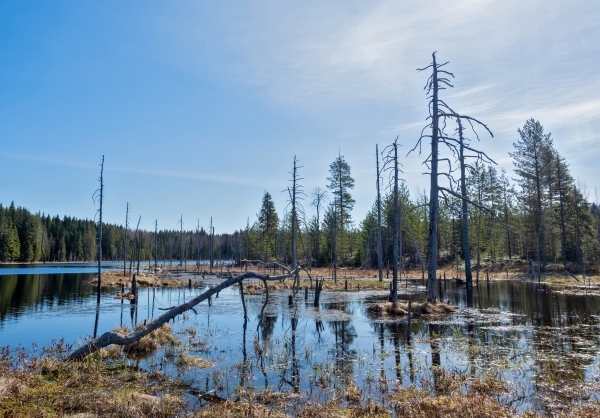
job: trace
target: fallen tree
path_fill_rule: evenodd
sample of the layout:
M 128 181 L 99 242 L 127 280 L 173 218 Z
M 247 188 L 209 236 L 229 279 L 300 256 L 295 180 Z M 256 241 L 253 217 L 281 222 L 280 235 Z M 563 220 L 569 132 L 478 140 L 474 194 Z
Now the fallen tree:
M 283 281 L 289 278 L 295 278 L 299 275 L 300 271 L 304 271 L 310 278 L 310 274 L 304 267 L 297 267 L 292 270 L 279 263 L 264 263 L 264 267 L 277 267 L 283 269 L 285 273 L 273 276 L 252 271 L 247 271 L 237 275 L 230 274 L 226 280 L 183 304 L 170 308 L 162 315 L 153 320 L 145 323 L 142 327 L 127 335 L 114 331 L 106 332 L 100 336 L 89 341 L 84 345 L 73 351 L 67 358 L 69 360 L 77 360 L 82 359 L 91 354 L 110 345 L 117 345 L 124 346 L 138 341 L 142 338 L 177 316 L 189 310 L 193 310 L 194 307 L 203 301 L 208 299 L 213 295 L 231 286 L 242 282 L 247 279 L 257 279 L 263 281 L 266 287 L 269 281 Z M 261 313 L 261 317 L 264 310 L 264 305 Z

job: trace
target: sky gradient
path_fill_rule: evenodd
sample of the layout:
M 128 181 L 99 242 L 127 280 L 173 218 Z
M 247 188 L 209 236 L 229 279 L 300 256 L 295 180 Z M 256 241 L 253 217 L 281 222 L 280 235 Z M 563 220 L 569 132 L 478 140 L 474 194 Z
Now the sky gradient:
M 0 1 L 0 201 L 4 206 L 12 202 L 36 212 L 92 218 L 97 208 L 91 198 L 97 186 L 101 156 L 105 155 L 105 221 L 124 224 L 126 202 L 130 203 L 132 220 L 142 215 L 142 227 L 152 229 L 156 218 L 160 228 L 175 229 L 181 214 L 186 228 L 207 227 L 212 215 L 217 232 L 231 232 L 255 221 L 263 193 L 270 191 L 281 214 L 286 204 L 288 181 L 294 155 L 299 158 L 305 191 L 327 186 L 328 166 L 340 152 L 350 164 L 355 182 L 353 219 L 360 222 L 375 200 L 375 143 L 382 148 L 399 136 L 404 156 L 416 141 L 427 117 L 427 102 L 423 89 L 428 75 L 415 70 L 429 64 L 433 50 L 455 75 L 453 90 L 444 91 L 442 97 L 457 111 L 480 119 L 490 127 L 496 137 L 482 137 L 481 148 L 510 173 L 513 167 L 508 153 L 518 138 L 517 130 L 531 116 L 541 122 L 592 201 L 600 184 L 600 4 L 593 1 L 403 1 L 346 2 L 314 1 L 297 2 L 255 1 L 234 2 Z M 403 158 L 405 180 L 411 194 L 428 187 L 421 156 Z

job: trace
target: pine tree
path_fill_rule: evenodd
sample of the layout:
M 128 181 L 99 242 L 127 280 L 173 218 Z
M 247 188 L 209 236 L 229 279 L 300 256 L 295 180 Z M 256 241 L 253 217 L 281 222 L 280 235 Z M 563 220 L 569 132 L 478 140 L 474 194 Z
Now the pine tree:
M 336 275 L 337 264 L 340 252 L 343 254 L 345 231 L 352 222 L 350 213 L 353 207 L 355 202 L 349 191 L 354 188 L 354 179 L 352 178 L 349 164 L 345 161 L 343 156 L 339 155 L 330 165 L 329 171 L 331 176 L 326 179 L 329 181 L 328 189 L 330 189 L 334 198 L 331 204 L 333 210 L 335 231 L 333 237 L 333 256 L 334 278 Z
M 258 220 L 258 229 L 260 232 L 262 254 L 264 261 L 268 261 L 271 257 L 276 255 L 276 239 L 277 229 L 279 222 L 279 218 L 276 212 L 274 203 L 269 192 L 265 192 L 262 200 L 261 211 L 257 214 Z
M 522 129 L 518 129 L 520 140 L 513 144 L 515 152 L 509 153 L 515 166 L 515 172 L 519 177 L 517 181 L 522 190 L 521 199 L 529 214 L 533 227 L 529 232 L 529 252 L 537 252 L 537 243 L 544 243 L 544 232 L 542 226 L 546 200 L 550 183 L 550 178 L 552 163 L 552 141 L 549 134 L 545 134 L 543 126 L 537 121 L 532 118 L 525 123 Z M 540 257 L 544 257 L 545 253 L 542 247 Z

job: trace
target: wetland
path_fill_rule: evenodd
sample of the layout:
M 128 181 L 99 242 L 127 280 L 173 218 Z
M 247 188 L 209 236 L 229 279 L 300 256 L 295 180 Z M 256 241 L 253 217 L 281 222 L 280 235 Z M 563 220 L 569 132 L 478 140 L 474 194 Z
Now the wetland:
M 472 292 L 450 280 L 438 282 L 440 300 L 459 308 L 451 314 L 417 317 L 410 322 L 410 343 L 407 317 L 374 316 L 368 307 L 387 301 L 387 290 L 350 290 L 323 291 L 318 307 L 313 306 L 313 292 L 299 292 L 290 306 L 288 289 L 272 290 L 261 321 L 261 313 L 266 295 L 259 291 L 245 296 L 248 316 L 245 320 L 238 288 L 223 289 L 210 303 L 204 302 L 169 323 L 168 337 L 142 351 L 112 346 L 82 364 L 96 361 L 103 370 L 126 370 L 138 377 L 127 377 L 129 392 L 138 383 L 137 396 L 156 396 L 156 408 L 144 406 L 158 416 L 217 414 L 229 401 L 228 411 L 239 409 L 242 416 L 252 405 L 274 413 L 301 415 L 322 407 L 321 416 L 333 408 L 369 415 L 396 416 L 415 415 L 415 399 L 441 402 L 447 396 L 460 411 L 460 402 L 474 395 L 488 410 L 500 413 L 549 415 L 573 412 L 573 408 L 596 409 L 600 398 L 600 296 L 595 292 L 562 292 L 532 281 L 512 280 L 481 281 Z M 165 311 L 196 296 L 222 280 L 213 276 L 181 275 L 181 287 L 141 287 L 137 303 L 115 298 L 121 289 L 106 288 L 97 307 L 92 272 L 71 272 L 65 267 L 59 272 L 36 274 L 5 274 L 0 277 L 0 346 L 4 347 L 2 365 L 13 373 L 31 373 L 43 376 L 39 363 L 52 360 L 57 368 L 76 367 L 63 361 L 68 352 L 101 333 L 115 329 L 133 329 Z M 41 416 L 65 413 L 99 413 L 96 402 L 87 406 L 54 399 Z M 425 289 L 417 279 L 402 283 L 399 289 L 400 302 L 425 300 Z M 113 396 L 115 410 L 124 410 L 116 400 L 121 399 L 122 392 Z M 440 406 L 427 405 L 423 411 L 430 413 Z M 10 398 L 5 389 L 0 392 L 5 401 Z M 19 393 L 27 393 L 26 383 Z

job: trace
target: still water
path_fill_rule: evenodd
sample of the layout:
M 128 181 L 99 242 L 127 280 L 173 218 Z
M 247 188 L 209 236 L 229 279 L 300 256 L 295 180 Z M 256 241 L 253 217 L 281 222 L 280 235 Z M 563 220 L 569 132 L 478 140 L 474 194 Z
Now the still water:
M 301 294 L 293 307 L 289 307 L 286 292 L 272 292 L 262 322 L 259 318 L 265 295 L 246 296 L 249 317 L 245 327 L 238 290 L 226 288 L 209 306 L 205 301 L 196 307 L 196 313 L 190 312 L 177 318 L 173 326 L 184 347 L 195 355 L 215 363 L 210 369 L 191 369 L 184 374 L 196 391 L 224 397 L 231 396 L 240 382 L 251 383 L 255 390 L 269 389 L 307 394 L 312 398 L 327 400 L 332 387 L 351 378 L 363 391 L 363 397 L 380 398 L 397 386 L 426 388 L 435 393 L 439 377 L 434 366 L 448 374 L 466 374 L 473 377 L 491 374 L 508 382 L 511 391 L 500 399 L 518 410 L 532 409 L 546 411 L 573 400 L 600 400 L 600 298 L 596 295 L 571 295 L 554 292 L 535 283 L 514 281 L 496 281 L 474 288 L 472 296 L 450 282 L 440 285 L 441 299 L 462 308 L 460 312 L 444 318 L 412 320 L 412 343 L 407 345 L 407 320 L 382 320 L 369 317 L 365 307 L 386 298 L 386 292 L 353 292 L 323 293 L 319 308 L 312 307 L 312 292 L 306 304 Z M 95 289 L 86 283 L 93 273 L 64 272 L 59 274 L 0 275 L 0 346 L 21 347 L 32 350 L 63 337 L 68 344 L 80 345 L 88 338 L 124 325 L 129 327 L 162 314 L 162 310 L 186 301 L 208 288 L 208 284 L 200 282 L 198 287 L 173 289 L 141 289 L 137 305 L 115 299 L 117 290 L 103 292 L 100 309 L 96 308 Z M 424 299 L 424 289 L 420 287 L 400 288 L 402 298 Z M 148 368 L 157 367 L 160 361 L 152 357 L 141 364 Z

